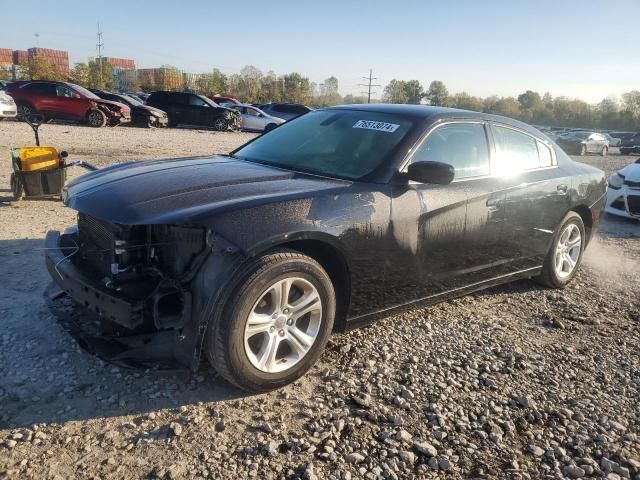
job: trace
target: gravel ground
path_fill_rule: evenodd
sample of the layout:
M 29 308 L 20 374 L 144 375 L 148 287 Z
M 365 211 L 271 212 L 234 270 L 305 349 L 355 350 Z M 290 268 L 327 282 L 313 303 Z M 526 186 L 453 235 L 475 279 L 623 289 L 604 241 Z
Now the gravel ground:
M 10 202 L 8 148 L 32 142 L 32 133 L 25 124 L 1 122 L 0 148 L 7 156 L 0 167 L 0 264 L 5 284 L 0 295 L 0 478 L 337 478 L 633 478 L 640 479 L 640 300 L 640 223 L 606 217 L 575 281 L 564 291 L 547 290 L 527 280 L 385 319 L 370 327 L 333 337 L 319 364 L 301 380 L 277 392 L 251 397 L 225 383 L 204 365 L 196 375 L 127 370 L 107 364 L 81 350 L 49 313 L 42 296 L 49 279 L 42 260 L 42 239 L 48 229 L 60 229 L 73 223 L 73 213 L 54 201 Z M 71 159 L 85 159 L 103 166 L 114 161 L 225 152 L 252 137 L 246 134 L 185 130 L 99 129 L 62 125 L 44 125 L 41 130 L 42 141 L 69 150 Z M 579 158 L 610 172 L 631 161 L 631 157 Z

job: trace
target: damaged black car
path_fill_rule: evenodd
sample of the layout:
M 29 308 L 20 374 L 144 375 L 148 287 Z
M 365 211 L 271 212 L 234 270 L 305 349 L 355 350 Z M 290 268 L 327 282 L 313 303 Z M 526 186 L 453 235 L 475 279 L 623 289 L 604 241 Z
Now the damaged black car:
M 197 370 L 203 356 L 227 380 L 248 391 L 268 391 L 296 380 L 317 361 L 332 331 L 343 331 L 404 309 L 425 305 L 519 278 L 535 278 L 549 287 L 562 288 L 574 277 L 597 224 L 607 188 L 602 171 L 571 160 L 559 147 L 536 129 L 514 120 L 487 114 L 425 106 L 355 105 L 315 110 L 262 135 L 227 155 L 127 163 L 92 172 L 69 182 L 64 192 L 66 205 L 78 212 L 77 228 L 47 234 L 47 266 L 60 291 L 56 298 L 67 296 L 100 327 L 94 338 L 120 346 L 116 357 L 136 357 L 143 362 L 166 362 Z

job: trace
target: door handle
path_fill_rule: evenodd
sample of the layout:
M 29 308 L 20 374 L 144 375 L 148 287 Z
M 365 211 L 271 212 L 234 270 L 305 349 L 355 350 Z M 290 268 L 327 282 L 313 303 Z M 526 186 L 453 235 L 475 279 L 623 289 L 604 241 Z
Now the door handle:
M 485 202 L 487 207 L 490 212 L 494 212 L 499 210 L 503 202 L 499 199 L 489 199 Z
M 559 184 L 561 185 L 557 185 L 557 190 L 559 194 L 563 195 L 567 193 L 568 189 L 568 185 L 564 184 Z

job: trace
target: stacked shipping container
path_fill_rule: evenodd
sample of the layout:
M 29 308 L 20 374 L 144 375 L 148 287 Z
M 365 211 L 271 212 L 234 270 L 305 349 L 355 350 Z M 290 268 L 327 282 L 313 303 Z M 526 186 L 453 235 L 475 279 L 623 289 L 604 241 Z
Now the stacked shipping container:
M 110 63 L 114 69 L 126 70 L 130 70 L 135 69 L 135 64 L 134 60 L 130 59 L 111 57 L 104 57 L 104 61 Z
M 167 68 L 153 68 L 149 69 L 137 69 L 138 81 L 141 87 L 148 90 L 183 90 L 183 79 L 182 74 L 180 71 Z
M 13 63 L 13 51 L 10 49 L 0 48 L 0 65 L 12 65 Z
M 70 72 L 68 53 L 65 51 L 42 48 L 31 48 L 27 50 L 30 57 L 43 58 L 58 69 L 63 75 L 68 76 Z
M 16 50 L 14 51 L 13 52 L 13 61 L 14 65 L 20 65 L 28 63 L 29 55 L 28 51 L 20 50 Z

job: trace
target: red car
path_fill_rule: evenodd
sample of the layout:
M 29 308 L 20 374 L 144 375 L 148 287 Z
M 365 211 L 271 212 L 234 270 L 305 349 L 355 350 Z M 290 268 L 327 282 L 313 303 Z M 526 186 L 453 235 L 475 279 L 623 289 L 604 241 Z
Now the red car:
M 68 82 L 40 81 L 19 81 L 13 83 L 6 89 L 6 93 L 12 96 L 17 106 L 18 116 L 24 117 L 34 113 L 43 114 L 46 119 L 53 119 L 76 120 L 97 128 L 106 125 L 113 126 L 131 121 L 129 106 L 116 102 L 102 99 L 83 87 Z
M 218 104 L 228 103 L 233 104 L 242 104 L 237 99 L 233 97 L 217 95 L 212 95 L 214 96 L 209 96 L 209 98 Z

